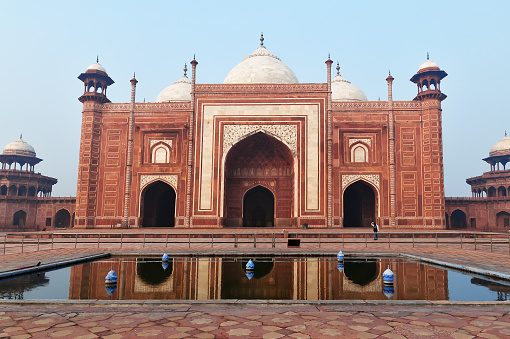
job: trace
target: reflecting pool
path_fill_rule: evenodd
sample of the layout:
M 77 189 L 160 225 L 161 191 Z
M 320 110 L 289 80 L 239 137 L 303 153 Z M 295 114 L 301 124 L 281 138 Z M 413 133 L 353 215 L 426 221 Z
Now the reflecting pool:
M 155 258 L 124 258 L 107 259 L 8 280 L 0 280 L 0 294 L 3 299 L 57 299 L 82 300 L 86 299 L 113 300 L 184 300 L 239 299 L 306 300 L 434 300 L 477 301 L 509 300 L 510 282 L 494 281 L 439 267 L 392 258 L 347 259 L 340 264 L 335 258 L 313 257 L 288 258 L 272 257 L 218 257 L 212 258 L 180 257 L 170 258 L 167 263 Z M 394 284 L 388 285 L 383 283 L 382 274 L 388 267 L 394 272 Z M 115 285 L 105 285 L 105 277 L 112 268 L 119 278 Z M 246 272 L 246 264 L 250 258 L 254 261 L 255 270 Z

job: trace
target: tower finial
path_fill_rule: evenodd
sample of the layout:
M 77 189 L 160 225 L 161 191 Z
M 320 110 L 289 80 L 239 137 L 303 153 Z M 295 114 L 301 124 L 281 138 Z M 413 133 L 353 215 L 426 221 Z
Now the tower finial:
M 427 52 L 427 60 L 429 60 L 429 52 Z
M 263 31 L 261 34 L 260 41 L 260 45 L 263 46 L 264 42 L 264 40 Z
M 96 63 L 99 63 L 98 58 L 98 54 L 96 57 Z
M 20 140 L 22 140 L 22 132 L 20 135 Z M 505 137 L 506 135 L 506 130 L 505 132 Z
M 328 59 L 330 59 L 330 53 L 328 53 Z
M 340 75 L 340 68 L 338 60 L 337 62 L 337 67 L 336 65 L 337 75 Z
M 507 137 L 507 131 L 505 129 L 505 137 Z
M 193 60 L 195 60 L 195 55 L 194 53 Z
M 391 70 L 389 68 L 389 76 L 391 76 Z
M 184 69 L 184 75 L 185 77 L 188 69 L 187 68 L 186 61 L 185 63 L 183 71 Z

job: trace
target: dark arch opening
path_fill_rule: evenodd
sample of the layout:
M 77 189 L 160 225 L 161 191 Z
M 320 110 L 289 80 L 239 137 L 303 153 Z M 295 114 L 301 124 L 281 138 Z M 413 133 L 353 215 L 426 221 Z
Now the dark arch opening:
M 143 217 L 142 221 L 143 223 L 143 227 L 174 227 L 175 223 L 175 208 L 176 194 L 173 188 L 169 185 L 161 181 L 157 181 L 150 185 L 144 190 L 142 203 L 143 213 L 142 212 Z
M 355 227 L 370 226 L 371 222 L 375 221 L 376 215 L 376 202 L 374 190 L 367 184 L 360 180 L 347 187 L 343 196 L 343 210 L 344 214 L 343 223 L 343 227 Z
M 376 279 L 378 275 L 378 269 L 376 260 L 354 261 L 346 260 L 344 263 L 344 273 L 347 278 L 354 283 L 361 286 L 364 286 L 370 283 Z
M 502 211 L 496 214 L 496 227 L 510 227 L 510 215 L 509 213 L 505 211 Z
M 21 210 L 20 210 L 16 212 L 13 217 L 13 226 L 22 227 L 24 227 L 26 224 L 26 218 L 27 214 L 25 211 Z
M 450 224 L 452 229 L 455 229 L 466 228 L 467 223 L 466 220 L 466 215 L 463 211 L 456 209 L 458 210 L 453 211 L 450 218 L 451 220 Z
M 7 195 L 7 190 L 8 190 L 6 185 L 2 185 L 0 189 L 0 195 L 5 195 L 3 196 Z
M 30 188 L 28 190 L 28 196 L 33 197 L 36 195 L 36 190 L 34 186 L 30 186 Z
M 256 186 L 246 192 L 243 201 L 243 226 L 248 227 L 259 227 L 274 226 L 274 196 L 270 190 L 262 186 Z
M 143 258 L 137 259 L 136 270 L 136 274 L 146 283 L 153 286 L 158 285 L 166 281 L 170 277 L 173 272 L 173 258 L 169 258 L 168 267 L 164 268 L 163 266 L 163 262 L 157 260 L 153 258 Z
M 71 216 L 69 212 L 65 209 L 61 209 L 55 214 L 54 223 L 55 228 L 67 228 L 70 226 Z

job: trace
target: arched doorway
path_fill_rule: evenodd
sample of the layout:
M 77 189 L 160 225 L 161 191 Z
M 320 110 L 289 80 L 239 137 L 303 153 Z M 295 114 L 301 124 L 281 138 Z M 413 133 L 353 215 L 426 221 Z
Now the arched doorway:
M 364 286 L 367 285 L 373 281 L 378 277 L 378 265 L 376 260 L 370 260 L 368 259 L 364 261 L 356 261 L 346 260 L 344 263 L 344 273 L 347 278 L 352 282 L 360 286 Z
M 68 228 L 70 225 L 71 220 L 71 216 L 69 212 L 65 209 L 60 209 L 55 215 L 54 222 L 55 228 Z
M 13 217 L 13 226 L 15 226 L 21 228 L 25 226 L 26 224 L 26 218 L 27 214 L 25 211 L 21 210 L 20 210 L 16 212 Z
M 274 226 L 274 196 L 271 191 L 264 187 L 260 186 L 256 186 L 246 192 L 243 201 L 243 226 L 248 227 L 269 227 Z
M 145 188 L 142 194 L 142 227 L 174 227 L 175 223 L 175 210 L 176 194 L 174 189 L 170 185 L 158 180 Z
M 496 227 L 510 227 L 510 215 L 508 212 L 504 211 L 500 211 L 500 212 L 496 214 Z
M 370 226 L 371 222 L 376 221 L 376 196 L 373 188 L 363 181 L 360 180 L 353 183 L 346 188 L 343 195 L 343 227 L 357 227 Z
M 247 226 L 264 227 L 270 226 L 287 227 L 292 225 L 294 206 L 294 157 L 288 146 L 274 137 L 263 132 L 257 132 L 240 141 L 231 148 L 225 158 L 224 181 L 224 205 L 223 214 L 225 226 L 236 227 Z
M 451 228 L 453 229 L 466 228 L 467 223 L 466 222 L 466 214 L 462 211 L 457 209 L 451 213 L 450 222 Z

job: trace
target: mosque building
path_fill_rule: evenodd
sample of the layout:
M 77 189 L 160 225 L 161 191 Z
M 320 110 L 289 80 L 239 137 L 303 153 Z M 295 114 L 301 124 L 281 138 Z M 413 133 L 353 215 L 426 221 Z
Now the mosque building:
M 83 104 L 75 224 L 78 228 L 131 227 L 170 227 L 187 228 L 260 227 L 297 228 L 305 224 L 314 228 L 334 228 L 369 225 L 374 220 L 382 227 L 401 228 L 445 228 L 445 212 L 442 143 L 441 101 L 447 97 L 441 92 L 440 83 L 447 74 L 428 58 L 410 80 L 417 85 L 417 96 L 411 101 L 394 101 L 392 95 L 393 76 L 387 76 L 388 96 L 387 101 L 369 101 L 362 91 L 340 75 L 338 63 L 334 75 L 332 59 L 325 60 L 325 83 L 300 83 L 295 73 L 265 47 L 262 36 L 260 46 L 231 70 L 220 84 L 196 84 L 197 60 L 191 60 L 191 80 L 185 67 L 183 76 L 160 93 L 155 102 L 141 103 L 135 100 L 137 79 L 131 79 L 131 103 L 112 103 L 107 97 L 107 87 L 114 83 L 103 66 L 96 62 L 78 77 L 84 84 L 84 93 L 79 99 Z
M 466 228 L 487 230 L 501 232 L 507 232 L 510 228 L 510 170 L 506 169 L 506 165 L 510 160 L 510 139 L 505 132 L 505 136 L 490 148 L 489 157 L 482 159 L 490 165 L 490 171 L 486 172 L 479 176 L 466 179 L 467 184 L 471 186 L 472 197 L 446 198 L 446 223 L 447 228 L 458 229 L 464 229 Z
M 51 197 L 52 187 L 58 180 L 35 172 L 35 165 L 42 161 L 36 154 L 35 149 L 21 138 L 8 144 L 0 155 L 0 231 L 29 231 L 60 228 L 66 228 L 72 226 L 75 206 L 75 197 Z

